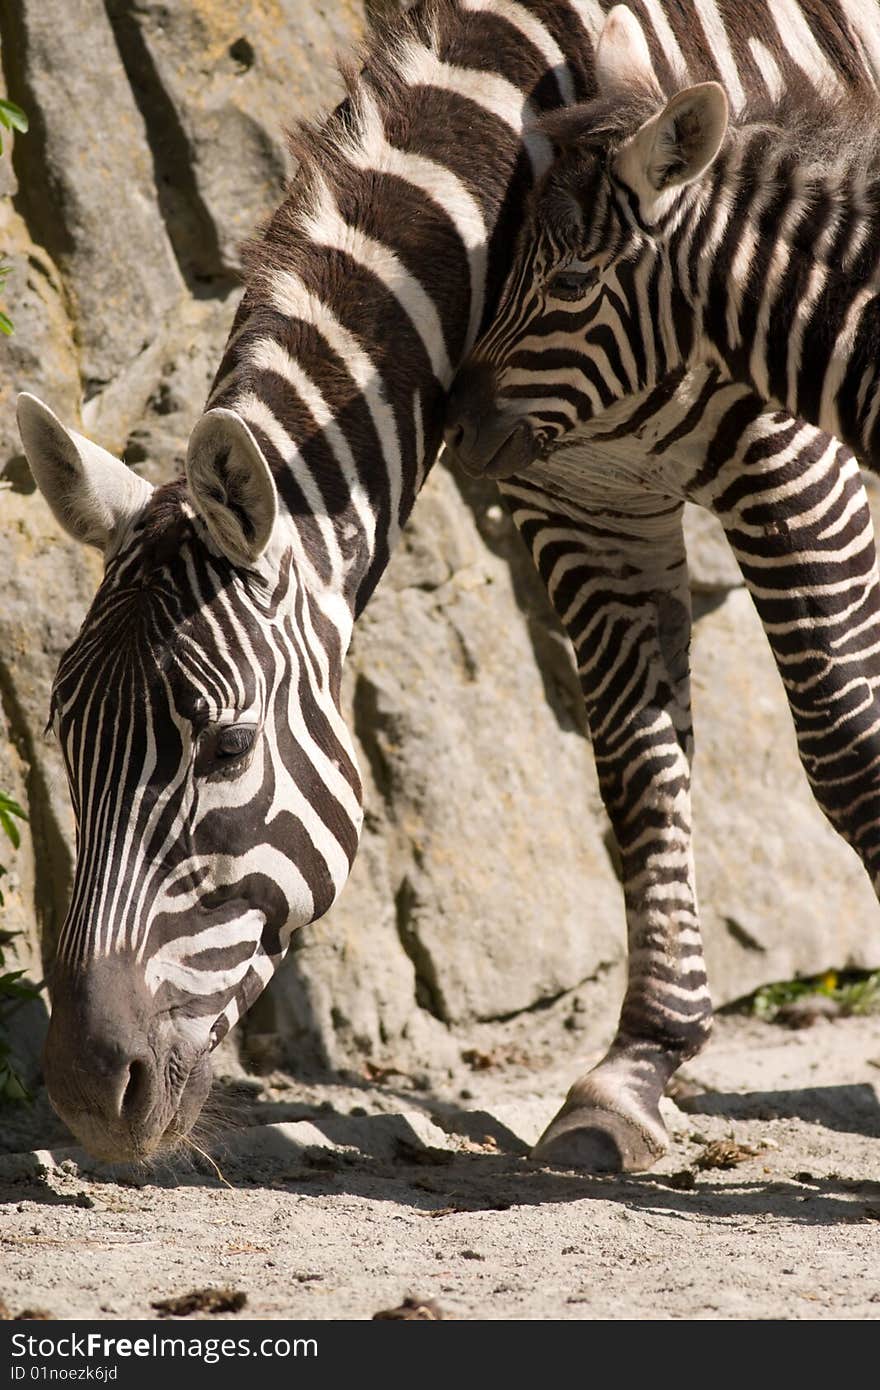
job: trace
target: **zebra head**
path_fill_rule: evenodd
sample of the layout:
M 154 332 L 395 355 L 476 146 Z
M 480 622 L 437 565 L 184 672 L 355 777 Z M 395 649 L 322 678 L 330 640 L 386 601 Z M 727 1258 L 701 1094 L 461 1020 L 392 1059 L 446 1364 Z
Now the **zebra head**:
M 553 164 L 532 195 L 497 315 L 457 378 L 447 406 L 446 446 L 468 472 L 503 480 L 550 454 L 620 399 L 658 383 L 687 360 L 694 338 L 694 313 L 680 287 L 691 268 L 675 264 L 676 234 L 700 199 L 708 181 L 701 178 L 717 157 L 727 130 L 728 104 L 723 88 L 713 81 L 686 88 L 666 102 L 658 85 L 642 29 L 630 10 L 620 5 L 610 12 L 596 52 L 597 100 L 552 112 L 541 125 L 558 150 Z
M 32 472 L 58 521 L 75 539 L 104 551 L 105 576 L 78 635 L 61 660 L 52 692 L 51 724 L 63 751 L 77 827 L 77 855 L 71 902 L 58 945 L 44 1074 L 54 1106 L 90 1151 L 107 1158 L 146 1157 L 188 1132 L 210 1087 L 210 1051 L 269 980 L 295 928 L 325 913 L 348 875 L 361 825 L 360 785 L 349 735 L 338 710 L 339 636 L 298 576 L 289 530 L 279 521 L 275 482 L 254 436 L 237 414 L 211 410 L 197 423 L 190 440 L 185 479 L 155 490 L 114 457 L 64 426 L 35 397 L 21 397 L 19 425 Z

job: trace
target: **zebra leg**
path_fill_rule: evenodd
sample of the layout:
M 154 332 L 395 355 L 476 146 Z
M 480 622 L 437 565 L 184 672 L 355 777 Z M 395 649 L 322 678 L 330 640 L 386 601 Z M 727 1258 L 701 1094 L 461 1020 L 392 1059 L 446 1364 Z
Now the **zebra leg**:
M 616 1036 L 603 1061 L 576 1083 L 534 1150 L 536 1158 L 595 1171 L 638 1171 L 651 1166 L 669 1146 L 658 1103 L 674 1070 L 703 1046 L 712 1024 L 698 919 L 691 842 L 690 777 L 692 738 L 689 691 L 690 606 L 680 501 L 625 492 L 574 519 L 554 511 L 551 499 L 520 481 L 501 488 L 575 648 L 603 798 L 620 851 L 628 933 L 628 984 Z
M 741 431 L 737 446 L 722 465 L 716 459 L 690 490 L 690 496 L 719 515 L 763 624 L 789 700 L 801 759 L 816 800 L 830 822 L 859 855 L 880 895 L 880 593 L 871 514 L 856 462 L 849 450 L 835 439 L 782 414 L 759 416 Z

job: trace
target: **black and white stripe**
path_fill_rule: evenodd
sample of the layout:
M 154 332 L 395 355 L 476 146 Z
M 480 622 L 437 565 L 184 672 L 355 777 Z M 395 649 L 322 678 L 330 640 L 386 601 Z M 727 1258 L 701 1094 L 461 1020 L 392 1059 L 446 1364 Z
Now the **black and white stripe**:
M 691 851 L 690 770 L 693 744 L 688 683 L 690 608 L 682 522 L 685 499 L 709 507 L 722 520 L 762 619 L 788 693 L 803 763 L 821 809 L 858 852 L 880 890 L 880 597 L 870 514 L 853 455 L 837 439 L 767 408 L 765 397 L 839 433 L 872 462 L 868 430 L 876 429 L 874 365 L 866 360 L 875 301 L 876 200 L 864 167 L 875 157 L 871 135 L 854 141 L 851 131 L 877 129 L 874 84 L 827 99 L 827 87 L 786 103 L 781 81 L 754 96 L 786 116 L 791 134 L 763 123 L 693 188 L 645 190 L 626 175 L 628 142 L 659 109 L 640 95 L 643 78 L 657 84 L 658 65 L 631 13 L 609 20 L 610 53 L 598 52 L 600 99 L 552 116 L 543 127 L 562 151 L 533 201 L 495 318 L 459 377 L 449 403 L 446 441 L 465 467 L 496 478 L 575 647 L 603 795 L 621 852 L 630 946 L 629 983 L 617 1037 L 605 1061 L 577 1085 L 538 1149 L 551 1157 L 602 1163 L 610 1141 L 636 1167 L 665 1143 L 656 1101 L 674 1066 L 704 1043 L 711 1020 Z M 628 35 L 647 71 L 620 73 L 619 53 Z M 803 151 L 811 145 L 806 115 L 828 164 L 825 180 Z M 841 293 L 840 272 L 848 249 L 861 297 Z M 782 343 L 791 380 L 774 390 L 772 367 Z M 849 143 L 856 187 L 841 174 L 840 153 Z M 868 331 L 854 331 L 853 297 L 864 314 Z M 845 425 L 858 401 L 863 437 Z M 595 1114 L 610 1107 L 618 1117 L 610 1129 Z M 798 263 L 792 245 L 816 256 Z

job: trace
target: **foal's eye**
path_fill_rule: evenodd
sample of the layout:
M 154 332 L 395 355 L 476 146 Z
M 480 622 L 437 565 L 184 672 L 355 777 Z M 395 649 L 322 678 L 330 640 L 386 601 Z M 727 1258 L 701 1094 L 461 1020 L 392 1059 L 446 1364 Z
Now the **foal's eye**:
M 598 269 L 594 267 L 582 271 L 568 270 L 558 273 L 549 280 L 548 288 L 554 297 L 566 300 L 576 300 L 582 296 L 597 283 L 599 275 Z
M 215 746 L 215 757 L 219 760 L 229 760 L 237 758 L 249 752 L 254 744 L 256 730 L 254 725 L 227 726 L 219 731 Z

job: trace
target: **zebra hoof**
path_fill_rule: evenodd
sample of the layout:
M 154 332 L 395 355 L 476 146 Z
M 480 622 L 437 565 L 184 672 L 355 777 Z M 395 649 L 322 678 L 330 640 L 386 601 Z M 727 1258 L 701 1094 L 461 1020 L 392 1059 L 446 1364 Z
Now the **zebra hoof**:
M 606 1109 L 584 1105 L 562 1110 L 550 1124 L 533 1149 L 532 1157 L 547 1165 L 581 1169 L 594 1173 L 637 1172 L 647 1170 L 664 1155 L 668 1148 L 668 1137 L 661 1135 L 653 1124 L 650 1131 L 636 1120 Z

